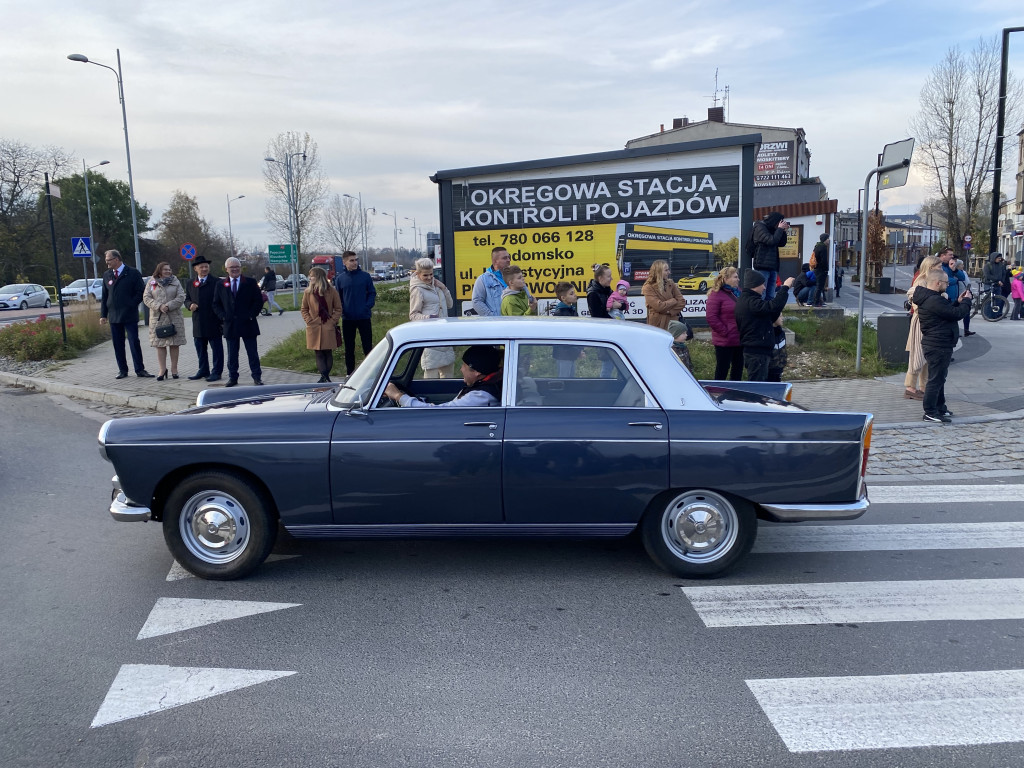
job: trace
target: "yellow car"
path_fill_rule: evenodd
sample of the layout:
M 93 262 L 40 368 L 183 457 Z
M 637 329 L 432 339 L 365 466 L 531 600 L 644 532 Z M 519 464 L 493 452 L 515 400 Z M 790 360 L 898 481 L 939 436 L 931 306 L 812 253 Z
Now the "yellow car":
M 700 293 L 706 293 L 709 286 L 718 274 L 718 271 L 699 271 L 685 277 L 679 279 L 677 283 L 679 288 L 682 290 L 696 291 Z

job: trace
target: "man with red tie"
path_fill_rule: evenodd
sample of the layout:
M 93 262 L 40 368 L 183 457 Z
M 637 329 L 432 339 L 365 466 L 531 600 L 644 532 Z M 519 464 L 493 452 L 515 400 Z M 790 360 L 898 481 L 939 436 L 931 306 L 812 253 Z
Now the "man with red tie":
M 234 256 L 224 262 L 228 276 L 219 282 L 214 299 L 214 311 L 223 324 L 223 336 L 227 343 L 227 364 L 229 379 L 225 386 L 232 387 L 238 384 L 240 342 L 244 344 L 254 385 L 262 385 L 262 372 L 257 347 L 257 338 L 260 333 L 257 319 L 263 304 L 262 293 L 256 280 L 241 274 L 241 262 Z
M 153 376 L 145 370 L 138 330 L 139 308 L 144 290 L 144 281 L 139 271 L 124 264 L 117 249 L 104 252 L 107 268 L 103 280 L 100 311 L 100 323 L 110 325 L 118 373 L 114 378 L 123 379 L 129 374 L 125 346 L 126 336 L 136 375 L 141 378 L 149 378 Z

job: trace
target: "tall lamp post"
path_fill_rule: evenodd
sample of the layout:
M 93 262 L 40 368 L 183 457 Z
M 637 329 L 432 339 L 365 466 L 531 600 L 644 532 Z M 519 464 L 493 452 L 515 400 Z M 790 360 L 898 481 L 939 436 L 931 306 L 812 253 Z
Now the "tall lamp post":
M 997 124 L 995 142 L 995 167 L 993 173 L 993 185 L 990 230 L 990 252 L 996 250 L 998 224 L 1001 193 L 1001 175 L 1003 155 L 1003 138 L 1005 118 L 1005 105 L 1007 97 L 1007 90 L 1009 35 L 1014 32 L 1024 32 L 1024 27 L 1012 27 L 1002 29 L 1000 81 L 997 114 Z
M 357 197 L 343 193 L 342 196 L 350 199 L 357 200 L 359 206 L 360 218 L 360 228 L 363 252 L 362 267 L 364 271 L 369 271 L 367 242 L 366 229 L 366 215 L 364 211 L 360 192 Z
M 412 221 L 412 226 L 414 233 L 414 249 L 419 250 L 419 229 L 416 224 L 416 218 L 404 217 L 403 218 L 408 221 Z
M 301 156 L 305 162 L 306 152 L 295 152 L 297 153 L 286 154 L 283 162 L 271 157 L 266 157 L 265 162 L 284 164 L 286 176 L 286 197 L 288 208 L 289 243 L 292 249 L 292 288 L 294 305 L 298 307 L 298 293 L 300 281 L 298 275 L 299 256 L 295 241 L 295 236 L 298 226 L 297 217 L 293 224 L 294 204 L 292 158 Z
M 95 280 L 97 277 L 97 266 L 95 249 L 96 245 L 93 233 L 93 228 L 91 214 L 91 208 L 88 183 L 89 179 L 88 171 L 94 168 L 109 164 L 110 161 L 104 160 L 96 165 L 87 167 L 83 158 L 83 172 L 89 229 L 92 254 L 93 275 Z M 86 287 L 86 299 L 90 296 L 88 284 Z
M 236 255 L 233 243 L 233 238 L 231 218 L 231 202 L 245 198 L 245 195 L 241 195 L 235 198 L 230 198 L 230 194 L 226 194 L 229 232 L 229 243 L 230 251 L 232 258 Z
M 118 90 L 122 113 L 130 194 L 136 268 L 142 271 L 139 243 L 136 208 L 130 152 L 129 136 L 128 132 L 121 67 L 120 52 L 117 48 L 117 70 L 109 66 L 92 61 L 82 54 L 69 54 L 66 59 L 78 62 L 93 64 L 107 69 L 114 73 L 117 80 Z
M 398 247 L 398 237 L 397 218 L 397 214 L 395 213 L 380 212 L 381 215 L 389 216 L 393 218 L 394 224 L 393 247 L 393 263 L 397 265 Z

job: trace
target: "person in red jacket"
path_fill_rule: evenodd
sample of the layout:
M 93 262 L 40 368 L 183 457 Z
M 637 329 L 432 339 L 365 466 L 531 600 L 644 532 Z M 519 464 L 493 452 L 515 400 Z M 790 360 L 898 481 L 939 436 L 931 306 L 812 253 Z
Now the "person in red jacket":
M 740 294 L 739 285 L 739 271 L 734 267 L 729 266 L 722 269 L 715 278 L 708 292 L 706 306 L 706 318 L 711 330 L 716 359 L 715 380 L 742 381 L 743 367 L 743 351 L 735 315 L 736 302 Z

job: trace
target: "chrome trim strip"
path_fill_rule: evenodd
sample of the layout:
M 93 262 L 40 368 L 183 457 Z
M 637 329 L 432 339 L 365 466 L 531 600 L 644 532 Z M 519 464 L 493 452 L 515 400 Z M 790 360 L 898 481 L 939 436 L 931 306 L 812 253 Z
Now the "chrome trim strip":
M 841 520 L 854 519 L 864 514 L 870 506 L 866 486 L 864 486 L 857 502 L 840 504 L 759 504 L 764 510 L 778 520 L 784 522 L 797 522 L 819 520 Z
M 616 538 L 626 536 L 635 529 L 636 523 L 602 524 L 512 524 L 499 523 L 495 524 L 378 524 L 356 525 L 309 525 L 285 526 L 286 530 L 295 538 L 349 538 L 372 539 L 395 538 L 429 538 L 546 537 Z
M 122 492 L 118 492 L 116 496 L 110 504 L 109 511 L 114 520 L 121 522 L 148 521 L 151 516 L 151 510 L 147 507 L 136 506 L 128 502 L 126 498 Z
M 862 441 L 854 440 L 841 441 L 825 440 L 792 440 L 758 439 L 753 438 L 747 439 L 730 440 L 712 439 L 678 439 L 674 438 L 669 441 L 675 443 L 699 443 L 703 444 L 712 443 L 721 443 L 725 444 L 736 443 L 744 444 L 749 443 L 760 443 L 774 445 L 860 445 Z
M 282 441 L 261 441 L 239 440 L 224 442 L 147 442 L 113 443 L 114 446 L 129 446 L 133 448 L 153 447 L 196 446 L 230 446 L 277 445 L 331 445 L 331 440 L 304 440 Z

